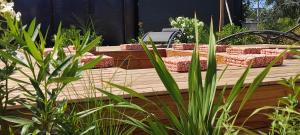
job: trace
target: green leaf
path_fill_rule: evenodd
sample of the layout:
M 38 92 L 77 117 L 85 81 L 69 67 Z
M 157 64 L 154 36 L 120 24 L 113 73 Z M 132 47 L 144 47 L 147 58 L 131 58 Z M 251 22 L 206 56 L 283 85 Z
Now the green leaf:
M 31 22 L 28 29 L 28 34 L 33 35 L 33 33 L 35 29 L 36 22 L 36 18 L 34 18 Z
M 109 97 L 109 99 L 111 99 L 118 102 L 127 102 L 125 99 L 120 96 L 118 96 L 106 91 L 99 88 L 96 88 L 96 90 L 97 90 Z
M 152 41 L 150 38 L 150 40 L 153 50 L 154 53 L 152 54 L 145 44 L 142 39 L 139 39 L 139 41 L 147 55 L 155 69 L 157 73 L 167 90 L 170 94 L 172 98 L 176 103 L 176 104 L 180 109 L 180 110 L 186 114 L 187 114 L 187 110 L 186 112 L 183 102 L 183 98 L 182 98 L 180 90 L 175 80 L 171 75 L 164 64 L 164 63 L 161 58 L 155 45 Z
M 100 37 L 98 37 L 96 38 L 88 44 L 83 48 L 82 49 L 80 52 L 82 54 L 83 54 L 89 51 L 100 43 Z
M 33 86 L 38 98 L 45 99 L 45 96 L 40 87 L 39 82 L 37 82 L 37 81 L 30 78 L 30 81 L 32 85 Z
M 33 40 L 31 38 L 29 34 L 28 33 L 24 31 L 24 35 L 27 47 L 30 52 L 35 59 L 36 60 L 40 63 L 42 63 L 43 59 L 42 58 L 42 54 L 41 54 Z
M 79 112 L 77 114 L 79 118 L 83 118 L 92 114 L 96 112 L 105 109 L 103 108 L 111 107 L 114 105 L 112 104 L 107 104 L 109 105 L 105 105 L 98 107 L 86 110 Z
M 79 70 L 81 71 L 93 68 L 94 66 L 95 68 L 95 65 L 99 63 L 102 59 L 102 56 L 100 56 L 95 59 L 86 64 L 85 64 L 78 69 Z
M 25 125 L 32 125 L 32 121 L 28 119 L 23 118 L 14 116 L 0 116 L 0 118 L 6 121 L 18 124 L 22 126 Z
M 231 105 L 238 95 L 239 92 L 241 91 L 244 84 L 244 82 L 250 70 L 251 66 L 252 65 L 249 65 L 242 75 L 235 84 L 230 93 L 228 97 L 227 96 L 226 104 L 229 104 L 231 107 Z
M 40 31 L 41 24 L 38 24 L 33 34 L 32 35 L 31 39 L 33 40 L 31 41 L 35 41 Z
M 139 93 L 127 87 L 116 84 L 110 82 L 104 81 L 106 83 L 121 90 L 122 90 L 135 97 L 137 97 L 144 100 L 149 102 L 152 103 L 153 103 L 153 102 L 145 97 Z
M 93 130 L 97 127 L 95 126 L 90 126 L 89 128 L 85 130 L 81 133 L 80 134 L 80 135 L 84 135 Z
M 48 80 L 50 80 L 54 77 L 56 76 L 67 67 L 69 66 L 72 61 L 71 61 L 73 57 L 72 55 L 71 57 L 69 57 L 66 59 L 57 67 L 56 68 L 53 72 L 49 75 Z
M 80 77 L 60 77 L 58 78 L 51 78 L 48 82 L 48 84 L 53 83 L 60 83 L 67 84 L 71 82 L 76 81 L 80 79 Z
M 30 83 L 22 80 L 10 77 L 7 78 L 9 79 L 19 83 L 22 83 L 30 85 Z
M 28 65 L 23 62 L 23 61 L 18 58 L 14 57 L 10 54 L 1 50 L 0 51 L 0 56 L 6 59 L 12 60 L 11 61 L 19 64 L 26 67 L 30 67 Z
M 21 135 L 28 135 L 29 129 L 32 125 L 31 124 L 27 124 L 23 126 L 21 131 Z

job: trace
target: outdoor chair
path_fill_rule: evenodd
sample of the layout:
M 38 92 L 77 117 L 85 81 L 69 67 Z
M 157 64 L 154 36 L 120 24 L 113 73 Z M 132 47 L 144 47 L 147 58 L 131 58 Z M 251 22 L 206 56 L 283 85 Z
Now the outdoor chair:
M 172 28 L 163 28 L 161 32 L 150 32 L 146 33 L 143 37 L 143 41 L 145 42 L 149 42 L 150 40 L 150 38 L 153 42 L 154 43 L 160 43 L 166 45 L 167 48 L 169 48 L 172 43 L 177 37 L 181 37 L 183 35 L 183 31 L 182 29 Z
M 272 30 L 257 30 L 242 32 L 236 33 L 228 36 L 217 41 L 218 44 L 221 44 L 229 40 L 229 39 L 236 38 L 243 36 L 250 35 L 255 35 L 264 38 L 268 43 L 272 40 L 275 40 L 281 38 L 286 38 L 296 42 L 299 42 L 300 40 L 300 35 L 294 32 L 296 29 L 300 28 L 300 17 L 297 21 L 298 23 L 299 24 L 289 30 L 285 32 Z

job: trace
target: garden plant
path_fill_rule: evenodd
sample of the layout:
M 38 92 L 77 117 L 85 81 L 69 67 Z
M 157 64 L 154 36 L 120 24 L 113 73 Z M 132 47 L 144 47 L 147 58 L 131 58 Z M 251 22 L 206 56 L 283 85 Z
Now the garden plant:
M 23 25 L 21 21 L 21 14 L 13 10 L 13 2 L 1 1 L 0 14 L 3 19 L 0 25 L 0 60 L 1 64 L 0 71 L 0 134 L 43 135 L 55 134 L 60 135 L 108 134 L 113 135 L 133 135 L 136 129 L 141 130 L 146 134 L 157 135 L 175 134 L 180 135 L 218 135 L 225 134 L 229 135 L 244 134 L 268 134 L 273 135 L 280 134 L 287 135 L 300 133 L 300 113 L 298 100 L 300 92 L 299 80 L 300 74 L 283 80 L 278 83 L 292 90 L 288 96 L 280 98 L 277 106 L 265 106 L 254 111 L 241 125 L 237 125 L 237 121 L 243 108 L 270 71 L 273 65 L 280 61 L 288 50 L 283 51 L 272 61 L 254 78 L 249 86 L 245 87 L 245 82 L 253 65 L 248 65 L 231 88 L 224 87 L 221 91 L 216 87 L 226 70 L 227 66 L 221 71 L 217 71 L 216 51 L 217 45 L 212 20 L 208 34 L 203 22 L 199 21 L 196 16 L 194 18 L 178 17 L 170 20 L 171 27 L 183 29 L 185 38 L 179 42 L 195 43 L 188 74 L 188 98 L 183 97 L 181 89 L 167 68 L 156 46 L 150 39 L 152 49 L 140 38 L 139 42 L 152 64 L 156 72 L 175 106 L 175 108 L 159 101 L 153 101 L 129 87 L 114 83 L 111 78 L 107 81 L 101 80 L 102 87 L 95 87 L 91 70 L 95 65 L 101 61 L 101 55 L 85 64 L 80 61 L 83 56 L 97 46 L 103 42 L 102 36 L 98 36 L 92 29 L 71 27 L 67 29 L 62 29 L 62 24 L 59 25 L 54 35 L 49 35 L 41 31 L 41 25 L 34 18 L 29 25 Z M 69 99 L 60 96 L 65 88 L 71 86 L 75 82 L 81 81 L 83 74 L 88 76 L 86 91 L 91 92 L 83 104 L 71 103 Z M 247 129 L 245 125 L 250 118 L 265 110 L 271 110 L 270 114 L 263 112 L 271 122 L 268 132 Z M 166 118 L 168 122 L 162 122 L 157 115 L 121 96 L 113 94 L 111 90 L 116 88 L 134 97 L 142 100 L 160 110 Z M 221 32 L 217 33 L 217 37 L 221 38 L 237 32 L 242 32 L 247 29 L 232 25 L 226 25 Z M 200 60 L 199 43 L 208 43 L 207 67 L 203 68 Z M 238 44 L 258 42 L 256 38 L 248 37 L 231 40 L 229 44 Z M 15 105 L 21 105 L 27 111 L 10 113 L 8 108 Z M 100 92 L 110 98 L 107 100 L 99 99 L 95 93 Z M 283 24 L 294 24 L 291 20 L 285 18 L 277 20 Z M 243 95 L 236 111 L 233 111 L 233 107 L 236 103 L 237 97 Z M 65 52 L 64 47 L 73 45 L 74 53 Z M 53 46 L 53 50 L 45 55 L 46 46 Z M 16 73 L 25 76 L 26 80 L 12 76 Z M 47 42 L 47 37 L 53 38 L 52 42 Z M 12 92 L 19 92 L 18 96 L 13 96 Z M 134 114 L 126 113 L 130 109 Z M 17 84 L 12 88 L 10 83 Z M 294 50 L 289 50 L 295 53 L 300 53 Z M 208 71 L 201 72 L 202 68 Z M 136 115 L 143 116 L 137 119 Z

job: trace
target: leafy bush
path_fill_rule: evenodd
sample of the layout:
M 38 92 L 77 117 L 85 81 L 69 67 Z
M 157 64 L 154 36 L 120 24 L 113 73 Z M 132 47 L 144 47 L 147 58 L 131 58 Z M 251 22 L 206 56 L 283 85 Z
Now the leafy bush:
M 2 119 L 13 123 L 15 123 L 22 128 L 21 134 L 27 134 L 31 133 L 36 134 L 77 134 L 84 133 L 91 128 L 83 129 L 77 129 L 77 121 L 88 114 L 90 110 L 85 110 L 84 114 L 79 112 L 67 114 L 67 101 L 58 102 L 57 98 L 66 85 L 76 80 L 80 79 L 80 72 L 81 72 L 92 67 L 101 60 L 101 57 L 98 58 L 85 65 L 81 66 L 79 62 L 81 55 L 88 51 L 101 41 L 99 37 L 90 42 L 86 42 L 77 48 L 75 56 L 67 56 L 65 55 L 61 45 L 62 41 L 61 28 L 58 28 L 58 32 L 55 36 L 54 49 L 49 55 L 44 56 L 44 51 L 46 44 L 45 38 L 41 33 L 39 29 L 41 24 L 37 25 L 34 19 L 29 26 L 29 27 L 21 27 L 12 22 L 8 22 L 8 31 L 10 35 L 14 35 L 17 43 L 21 46 L 22 50 L 21 50 L 24 60 L 21 60 L 20 58 L 10 54 L 6 51 L 0 50 L 0 55 L 1 57 L 17 64 L 20 68 L 16 68 L 19 72 L 28 78 L 28 81 L 23 81 L 16 78 L 10 78 L 10 79 L 19 83 L 20 89 L 25 93 L 26 97 L 19 103 L 29 110 L 33 114 L 29 116 L 32 119 L 20 118 L 13 116 L 1 116 Z M 23 85 L 32 85 L 33 91 L 28 89 Z M 74 117 L 79 118 L 72 121 L 69 119 Z M 88 36 L 86 36 L 85 41 L 89 41 Z M 30 71 L 31 75 L 26 72 L 26 71 Z M 20 33 L 21 29 L 22 28 L 22 33 Z
M 17 42 L 18 39 L 15 38 L 16 35 L 21 35 L 21 31 L 16 31 L 12 33 L 8 30 L 6 26 L 9 25 L 18 27 L 22 24 L 19 22 L 20 16 L 17 15 L 21 13 L 16 13 L 12 9 L 6 12 L 3 12 L 2 9 L 9 5 L 13 4 L 11 3 L 7 3 L 3 0 L 1 3 L 1 12 L 0 14 L 5 21 L 2 21 L 0 25 L 0 49 L 5 49 L 6 53 L 12 56 L 18 57 L 19 56 L 18 49 L 20 47 L 18 43 Z M 10 80 L 12 74 L 13 75 L 17 69 L 16 64 L 15 62 L 5 58 L 5 57 L 0 56 L 0 61 L 1 65 L 0 70 L 0 116 L 6 115 L 8 106 L 15 105 L 20 99 L 19 95 L 13 97 L 11 93 L 21 89 L 18 88 L 11 88 L 10 86 L 11 84 L 9 80 Z M 8 124 L 4 124 L 3 125 L 4 121 L 0 119 L 0 135 L 2 130 L 3 131 L 5 132 L 9 130 Z
M 286 18 L 278 18 L 278 19 L 274 21 L 270 21 L 266 20 L 259 23 L 259 28 L 262 29 L 275 30 L 279 31 L 283 31 L 283 32 L 287 31 L 297 25 L 298 23 L 294 20 L 290 18 L 284 17 Z
M 216 33 L 217 37 L 220 39 L 224 38 L 233 34 L 234 34 L 247 31 L 247 29 L 236 25 L 234 25 L 228 24 L 224 26 L 221 31 Z M 252 44 L 259 43 L 260 39 L 254 36 L 248 35 L 244 36 L 238 38 L 234 38 L 228 39 L 227 44 L 235 45 Z
M 280 98 L 278 102 L 278 106 L 265 106 L 261 108 L 255 110 L 249 117 L 249 118 L 264 110 L 270 110 L 273 112 L 271 113 L 262 113 L 265 115 L 272 121 L 268 132 L 269 135 L 278 135 L 276 134 L 285 135 L 295 135 L 299 133 L 300 131 L 300 111 L 298 107 L 298 102 L 300 91 L 300 86 L 297 85 L 297 81 L 299 81 L 300 74 L 295 76 L 288 79 L 284 79 L 278 83 L 288 88 L 291 90 L 291 94 L 290 94 L 286 97 L 284 97 Z
M 85 31 L 81 29 L 76 28 L 76 27 L 72 25 L 68 28 L 62 29 L 62 41 L 63 47 L 65 47 L 71 45 L 75 45 L 78 39 L 80 41 L 84 40 L 84 34 L 86 33 L 90 33 L 90 35 L 89 42 L 97 38 L 100 38 L 100 41 L 98 45 L 96 46 L 101 46 L 103 41 L 103 39 L 101 35 L 97 35 L 95 31 L 91 31 L 90 29 L 87 29 L 87 31 Z
M 196 42 L 196 38 L 194 32 L 195 34 L 195 25 L 196 25 L 198 30 L 196 30 L 200 33 L 198 38 L 199 38 L 201 43 L 207 41 L 208 37 L 207 35 L 209 35 L 207 32 L 203 31 L 204 25 L 205 24 L 201 21 L 200 21 L 197 19 L 185 17 L 178 17 L 174 19 L 172 18 L 169 19 L 170 23 L 170 25 L 174 28 L 178 28 L 183 29 L 184 38 L 180 39 L 181 42 L 191 43 L 195 43 Z M 206 35 L 204 35 L 205 33 Z

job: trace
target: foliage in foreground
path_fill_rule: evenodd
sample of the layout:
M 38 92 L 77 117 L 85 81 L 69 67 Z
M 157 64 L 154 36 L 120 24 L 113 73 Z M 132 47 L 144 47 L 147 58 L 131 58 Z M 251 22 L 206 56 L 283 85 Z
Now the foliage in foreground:
M 58 96 L 67 84 L 80 79 L 80 73 L 85 70 L 92 68 L 95 64 L 101 60 L 101 56 L 85 65 L 80 65 L 79 60 L 82 55 L 94 47 L 98 44 L 101 39 L 97 38 L 90 42 L 88 36 L 82 44 L 76 48 L 76 54 L 69 56 L 64 53 L 62 46 L 61 28 L 59 27 L 56 35 L 55 36 L 54 49 L 49 55 L 44 55 L 44 51 L 46 44 L 45 38 L 39 30 L 40 24 L 36 25 L 36 21 L 34 19 L 28 27 L 21 27 L 18 22 L 14 20 L 7 20 L 7 30 L 6 32 L 14 37 L 15 41 L 22 49 L 18 49 L 22 58 L 10 54 L 9 52 L 1 50 L 0 53 L 1 58 L 5 59 L 11 63 L 17 64 L 17 71 L 28 78 L 28 81 L 23 80 L 19 80 L 19 78 L 7 78 L 18 83 L 19 87 L 26 97 L 22 98 L 24 99 L 18 102 L 32 113 L 29 115 L 30 119 L 4 115 L 0 116 L 1 119 L 17 124 L 16 127 L 23 127 L 19 134 L 83 134 L 93 129 L 95 127 L 89 127 L 85 129 L 77 128 L 78 120 L 86 116 L 93 111 L 91 110 L 86 110 L 82 112 L 67 111 L 67 102 L 66 100 L 58 102 Z
M 281 97 L 278 101 L 278 102 L 277 106 L 266 106 L 256 109 L 248 118 L 248 119 L 255 115 L 261 114 L 267 116 L 271 122 L 269 129 L 267 133 L 265 133 L 258 131 L 258 132 L 262 134 L 277 135 L 277 134 L 284 135 L 296 135 L 300 133 L 300 116 L 299 103 L 300 85 L 299 87 L 300 74 L 287 78 L 286 80 L 284 77 L 279 83 L 280 84 L 290 90 L 287 96 L 283 97 Z M 294 53 L 299 54 L 300 54 L 300 52 L 298 51 L 293 50 Z M 246 120 L 244 123 L 248 122 Z M 264 111 L 268 111 L 269 112 L 264 112 Z
M 215 45 L 215 40 L 212 25 L 211 25 L 209 42 L 208 67 L 204 81 L 202 80 L 202 76 L 199 59 L 198 47 L 195 47 L 192 56 L 192 63 L 190 67 L 188 81 L 188 92 L 189 96 L 188 103 L 185 102 L 182 96 L 179 88 L 176 82 L 167 69 L 154 44 L 152 44 L 154 54 L 152 53 L 140 39 L 140 41 L 146 53 L 151 61 L 157 73 L 161 80 L 176 106 L 176 110 L 173 110 L 168 106 L 164 104 L 155 103 L 151 101 L 129 88 L 108 82 L 112 86 L 120 89 L 132 95 L 147 101 L 163 111 L 169 122 L 169 124 L 164 124 L 154 117 L 150 117 L 144 122 L 139 121 L 132 118 L 131 120 L 126 122 L 134 125 L 140 128 L 148 134 L 165 134 L 172 133 L 180 135 L 193 135 L 197 134 L 201 135 L 214 134 L 231 134 L 238 133 L 240 129 L 237 129 L 234 125 L 240 111 L 270 70 L 272 66 L 283 54 L 282 54 L 277 58 L 257 76 L 247 90 L 245 95 L 240 105 L 236 114 L 230 116 L 232 106 L 236 98 L 243 89 L 243 85 L 251 66 L 247 68 L 231 90 L 229 95 L 225 101 L 224 93 L 226 88 L 221 92 L 217 92 L 217 71 Z M 115 95 L 107 94 L 111 99 L 116 99 Z M 198 26 L 195 24 L 196 33 L 196 37 L 198 37 Z M 245 132 L 252 133 L 251 131 L 245 129 L 241 129 Z M 219 97 L 215 103 L 215 97 Z M 198 45 L 198 38 L 196 38 L 196 42 Z

